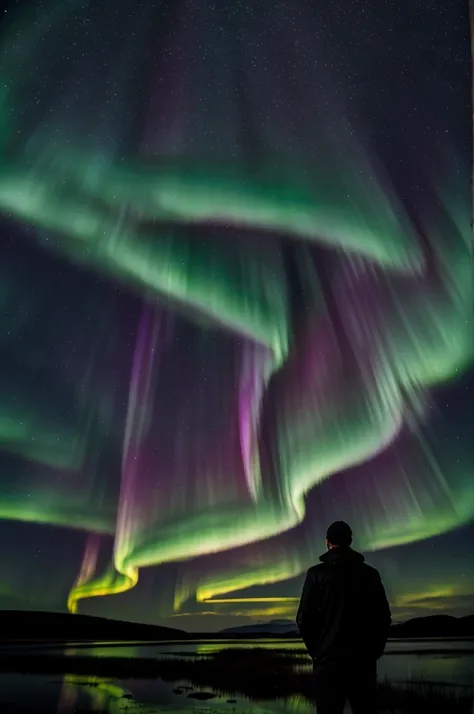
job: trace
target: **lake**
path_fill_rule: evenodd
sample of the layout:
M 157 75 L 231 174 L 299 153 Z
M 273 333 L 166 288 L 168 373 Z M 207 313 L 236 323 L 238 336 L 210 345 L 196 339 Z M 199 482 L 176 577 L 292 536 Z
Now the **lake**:
M 296 691 L 288 695 L 261 699 L 238 693 L 239 687 L 232 686 L 233 691 L 218 691 L 219 687 L 200 686 L 195 683 L 203 680 L 192 675 L 192 680 L 178 675 L 180 666 L 193 668 L 193 663 L 201 662 L 201 666 L 214 668 L 214 664 L 205 664 L 225 655 L 231 657 L 233 662 L 243 661 L 250 656 L 283 656 L 294 665 L 295 678 L 311 672 L 311 663 L 299 639 L 211 640 L 146 643 L 102 642 L 93 643 L 41 644 L 0 646 L 0 656 L 9 658 L 20 653 L 25 664 L 18 672 L 0 672 L 0 712 L 30 713 L 34 702 L 34 712 L 102 712 L 142 713 L 192 711 L 198 713 L 227 711 L 231 714 L 263 714 L 290 711 L 304 714 L 315 711 L 314 705 Z M 431 685 L 448 692 L 474 692 L 474 640 L 470 639 L 390 640 L 378 666 L 379 679 L 403 688 L 407 683 Z M 168 674 L 163 679 L 159 676 L 141 676 L 136 672 L 131 676 L 98 676 L 92 673 L 93 668 L 111 660 L 118 663 L 134 661 L 140 672 L 140 661 L 156 661 L 156 667 L 164 666 Z M 33 663 L 30 668 L 28 662 L 45 662 L 47 658 L 55 658 L 63 663 L 61 672 L 35 674 Z M 91 663 L 86 675 L 74 665 L 85 658 Z M 209 695 L 210 700 L 198 699 Z

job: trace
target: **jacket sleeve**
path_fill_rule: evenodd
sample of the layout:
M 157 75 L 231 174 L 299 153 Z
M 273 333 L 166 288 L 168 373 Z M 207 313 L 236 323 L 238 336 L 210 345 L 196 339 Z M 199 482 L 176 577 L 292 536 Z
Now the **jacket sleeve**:
M 371 608 L 371 615 L 373 619 L 373 627 L 374 633 L 375 655 L 377 659 L 383 654 L 388 637 L 391 621 L 391 612 L 384 587 L 378 572 L 377 572 L 372 585 L 370 602 Z
M 313 656 L 314 648 L 318 635 L 318 625 L 317 620 L 320 595 L 314 572 L 310 569 L 307 573 L 297 613 L 296 620 L 297 625 L 304 643 L 310 655 Z

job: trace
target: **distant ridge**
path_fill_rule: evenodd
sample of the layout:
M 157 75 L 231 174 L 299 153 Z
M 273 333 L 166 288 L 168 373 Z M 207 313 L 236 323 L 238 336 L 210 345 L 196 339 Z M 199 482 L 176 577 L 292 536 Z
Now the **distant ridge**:
M 62 641 L 133 640 L 153 641 L 158 640 L 189 639 L 190 635 L 182 630 L 152 625 L 113 620 L 104 618 L 76 614 L 35 611 L 1 610 L 0 615 L 0 641 L 10 641 L 14 640 L 29 641 Z
M 411 619 L 403 623 L 391 625 L 389 637 L 474 637 L 474 615 L 458 618 L 446 615 L 435 615 L 424 617 Z
M 225 634 L 245 634 L 249 635 L 256 634 L 266 634 L 277 635 L 298 634 L 295 622 L 290 620 L 272 620 L 266 623 L 262 623 L 232 627 L 221 630 L 220 633 Z
M 0 610 L 0 641 L 21 641 L 25 642 L 44 641 L 48 642 L 115 641 L 141 641 L 184 640 L 206 635 L 213 638 L 226 637 L 300 637 L 294 620 L 273 620 L 268 622 L 228 628 L 212 633 L 188 633 L 182 630 L 160 626 L 114 620 L 98 617 L 36 611 Z M 474 637 L 474 615 L 458 618 L 446 615 L 435 615 L 410 620 L 406 622 L 392 625 L 389 638 L 399 638 Z
M 389 638 L 395 638 L 444 637 L 474 637 L 474 615 L 458 618 L 446 615 L 434 615 L 409 620 L 403 623 L 393 624 L 390 629 Z M 238 626 L 221 630 L 219 634 L 237 636 L 265 636 L 269 637 L 282 636 L 291 636 L 298 637 L 299 633 L 295 623 L 290 620 L 273 620 L 269 622 L 250 625 Z

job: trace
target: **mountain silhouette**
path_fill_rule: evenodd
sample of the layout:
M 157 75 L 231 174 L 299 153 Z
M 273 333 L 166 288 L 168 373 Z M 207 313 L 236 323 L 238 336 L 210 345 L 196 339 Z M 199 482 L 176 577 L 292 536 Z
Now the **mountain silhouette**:
M 462 637 L 474 637 L 474 615 L 459 618 L 446 615 L 436 615 L 411 619 L 403 623 L 393 624 L 390 629 L 389 638 L 449 637 L 453 638 Z M 268 622 L 227 628 L 219 632 L 224 635 L 247 636 L 292 636 L 299 637 L 299 632 L 295 623 L 290 620 L 273 620 Z
M 2 610 L 0 614 L 0 640 L 13 640 L 32 641 L 37 640 L 58 641 L 109 640 L 136 640 L 153 641 L 173 639 L 189 639 L 189 635 L 182 630 L 152 625 L 113 620 L 104 618 L 85 615 L 36 611 Z
M 474 615 L 471 615 L 459 618 L 447 615 L 434 615 L 425 617 L 411 619 L 403 623 L 395 624 L 391 626 L 389 637 L 474 637 Z
M 0 610 L 0 641 L 12 640 L 31 641 L 39 640 L 54 641 L 152 641 L 190 639 L 196 636 L 182 630 L 160 626 L 114 620 L 84 615 L 36 611 Z M 474 615 L 458 618 L 446 615 L 435 615 L 420 618 L 416 618 L 391 626 L 389 638 L 404 638 L 445 637 L 449 638 L 474 637 Z M 226 628 L 216 633 L 209 633 L 214 639 L 224 636 L 241 637 L 299 637 L 299 632 L 294 621 L 284 619 L 248 625 Z
M 272 620 L 266 623 L 262 623 L 226 628 L 219 632 L 223 634 L 246 634 L 250 635 L 255 634 L 263 634 L 280 635 L 293 634 L 297 628 L 295 622 L 290 620 Z

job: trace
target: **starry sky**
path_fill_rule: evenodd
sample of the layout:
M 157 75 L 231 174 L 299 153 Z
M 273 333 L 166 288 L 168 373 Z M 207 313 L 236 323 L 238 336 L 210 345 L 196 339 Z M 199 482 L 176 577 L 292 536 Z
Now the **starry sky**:
M 7 0 L 0 24 L 0 513 L 0 607 L 79 612 L 205 631 L 265 620 L 294 618 L 304 575 L 324 549 L 325 529 L 333 520 L 346 519 L 354 530 L 354 544 L 382 574 L 395 620 L 432 613 L 474 613 L 474 357 L 472 231 L 472 121 L 469 13 L 467 0 L 349 0 L 328 3 L 317 0 L 48 0 Z

